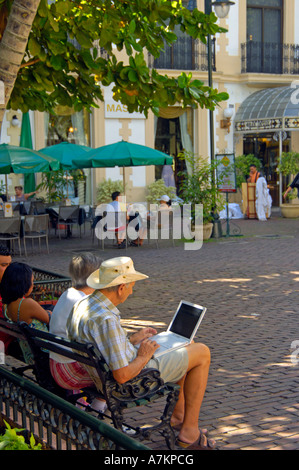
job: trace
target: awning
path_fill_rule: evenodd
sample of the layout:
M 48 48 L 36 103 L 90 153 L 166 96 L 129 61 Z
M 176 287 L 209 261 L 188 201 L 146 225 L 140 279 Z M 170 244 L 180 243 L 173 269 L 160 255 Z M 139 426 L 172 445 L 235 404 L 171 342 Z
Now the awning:
M 234 123 L 234 129 L 236 133 L 253 133 L 271 132 L 299 130 L 299 90 L 297 86 L 287 86 L 285 87 L 267 88 L 253 93 L 241 104 L 235 116 Z

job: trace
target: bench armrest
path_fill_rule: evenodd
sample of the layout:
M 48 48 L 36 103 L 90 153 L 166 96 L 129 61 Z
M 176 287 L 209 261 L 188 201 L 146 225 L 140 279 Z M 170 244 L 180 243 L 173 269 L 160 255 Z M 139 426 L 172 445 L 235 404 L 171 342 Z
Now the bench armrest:
M 137 376 L 123 384 L 117 383 L 113 377 L 112 373 L 110 373 L 106 380 L 106 392 L 109 397 L 120 401 L 126 402 L 132 400 L 141 399 L 149 395 L 158 392 L 160 388 L 164 385 L 164 381 L 162 379 L 158 370 L 156 369 L 149 368 L 147 369 L 143 369 Z

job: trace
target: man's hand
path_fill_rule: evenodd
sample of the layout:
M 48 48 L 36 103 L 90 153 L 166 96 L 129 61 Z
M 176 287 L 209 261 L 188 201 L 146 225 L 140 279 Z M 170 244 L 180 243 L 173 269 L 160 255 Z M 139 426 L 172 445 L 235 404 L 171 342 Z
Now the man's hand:
M 130 337 L 130 341 L 133 345 L 137 345 L 139 344 L 146 339 L 150 338 L 151 337 L 156 334 L 157 334 L 157 332 L 154 328 L 148 327 L 146 327 L 135 333 Z
M 141 356 L 142 357 L 147 358 L 147 360 L 150 360 L 156 350 L 160 347 L 158 343 L 156 341 L 148 339 L 144 339 L 141 343 L 137 353 L 137 356 Z

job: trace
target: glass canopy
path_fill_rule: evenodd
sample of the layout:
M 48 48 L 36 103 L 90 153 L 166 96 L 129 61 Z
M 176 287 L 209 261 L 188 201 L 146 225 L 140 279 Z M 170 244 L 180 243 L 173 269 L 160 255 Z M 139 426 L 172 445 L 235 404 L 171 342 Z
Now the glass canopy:
M 268 131 L 276 132 L 277 131 L 284 131 L 299 130 L 299 83 L 294 83 L 294 87 L 290 86 L 284 87 L 267 88 L 253 93 L 241 104 L 235 116 L 234 123 L 235 132 L 240 133 L 254 132 L 256 133 Z

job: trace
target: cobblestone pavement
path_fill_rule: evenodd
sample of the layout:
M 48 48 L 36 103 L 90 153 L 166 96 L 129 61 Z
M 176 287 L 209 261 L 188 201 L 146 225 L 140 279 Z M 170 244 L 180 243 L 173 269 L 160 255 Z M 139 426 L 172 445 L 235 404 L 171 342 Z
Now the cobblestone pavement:
M 255 220 L 237 220 L 231 222 L 230 234 L 237 223 L 242 235 L 208 240 L 198 251 L 185 251 L 183 243 L 177 240 L 174 248 L 169 241 L 163 241 L 158 250 L 153 242 L 140 248 L 130 248 L 121 251 L 111 246 L 98 251 L 103 259 L 126 254 L 133 258 L 136 269 L 149 275 L 149 279 L 143 282 L 136 283 L 133 295 L 120 307 L 124 325 L 130 329 L 154 324 L 159 330 L 167 325 L 179 301 L 185 299 L 207 306 L 207 312 L 195 340 L 205 342 L 211 349 L 212 360 L 208 384 L 200 415 L 200 425 L 208 428 L 210 436 L 215 439 L 219 450 L 234 449 L 279 450 L 299 449 L 299 425 L 298 421 L 299 401 L 299 366 L 291 362 L 292 342 L 299 339 L 297 323 L 299 284 L 299 266 L 298 262 L 299 244 L 299 219 L 283 219 L 276 212 L 266 223 Z M 75 236 L 71 239 L 50 238 L 50 254 L 29 254 L 27 261 L 31 265 L 66 275 L 71 254 L 83 251 L 98 250 L 97 245 L 92 243 L 88 227 L 81 239 Z M 158 437 L 152 447 L 156 449 L 166 449 L 162 438 Z M 143 410 L 136 412 L 136 420 L 146 421 Z M 226 232 L 225 223 L 222 230 Z

